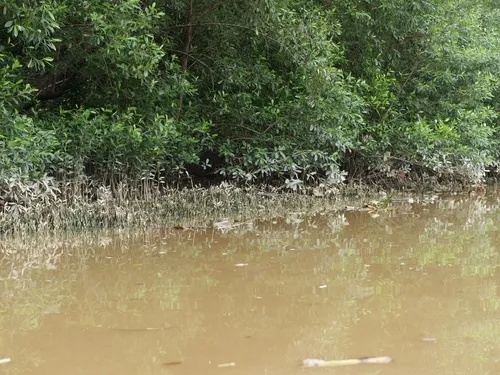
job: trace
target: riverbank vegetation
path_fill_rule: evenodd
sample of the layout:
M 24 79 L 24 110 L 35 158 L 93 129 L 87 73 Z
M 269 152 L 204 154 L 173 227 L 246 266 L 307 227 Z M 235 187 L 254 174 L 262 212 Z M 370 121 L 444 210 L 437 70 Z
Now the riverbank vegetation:
M 500 10 L 492 0 L 431 1 L 357 0 L 338 1 L 270 0 L 233 1 L 205 0 L 147 1 L 5 0 L 0 13 L 0 200 L 3 216 L 34 209 L 37 203 L 49 210 L 65 205 L 69 210 L 77 199 L 98 202 L 100 191 L 107 191 L 117 200 L 128 186 L 134 196 L 166 193 L 170 187 L 230 181 L 237 184 L 266 184 L 292 191 L 305 191 L 321 185 L 323 189 L 336 189 L 347 182 L 397 187 L 433 186 L 449 180 L 471 185 L 481 183 L 488 174 L 497 175 L 500 158 Z
M 252 222 L 257 219 L 270 219 L 294 212 L 299 213 L 323 213 L 334 212 L 344 208 L 349 201 L 361 204 L 365 195 L 374 196 L 374 191 L 363 192 L 358 188 L 343 192 L 344 199 L 338 199 L 339 191 L 331 189 L 325 192 L 315 191 L 321 196 L 279 191 L 275 188 L 239 187 L 227 184 L 205 188 L 165 189 L 161 191 L 152 189 L 145 192 L 130 186 L 120 186 L 115 194 L 110 189 L 100 186 L 96 191 L 97 198 L 71 190 L 65 194 L 59 191 L 56 195 L 39 184 L 24 193 L 23 199 L 24 205 L 10 205 L 8 211 L 0 216 L 0 234 L 30 235 L 36 232 L 47 233 L 54 231 L 69 232 L 87 229 L 91 230 L 134 227 L 141 228 L 172 228 L 183 231 L 212 228 L 227 229 L 248 221 Z M 382 194 L 381 201 L 388 198 Z

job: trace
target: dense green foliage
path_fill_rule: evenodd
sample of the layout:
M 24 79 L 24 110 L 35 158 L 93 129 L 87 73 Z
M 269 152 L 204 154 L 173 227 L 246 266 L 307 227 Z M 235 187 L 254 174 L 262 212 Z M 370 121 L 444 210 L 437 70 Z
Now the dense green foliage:
M 345 175 L 373 179 L 428 175 L 455 176 L 479 183 L 487 169 L 500 161 L 500 10 L 493 0 L 327 0 L 321 1 L 287 0 L 222 1 L 218 0 L 120 0 L 114 1 L 92 0 L 6 0 L 0 8 L 0 185 L 5 186 L 49 176 L 61 180 L 88 177 L 113 186 L 118 180 L 177 179 L 187 171 L 209 170 L 220 175 L 243 180 L 284 183 L 291 189 L 310 182 L 340 182 Z

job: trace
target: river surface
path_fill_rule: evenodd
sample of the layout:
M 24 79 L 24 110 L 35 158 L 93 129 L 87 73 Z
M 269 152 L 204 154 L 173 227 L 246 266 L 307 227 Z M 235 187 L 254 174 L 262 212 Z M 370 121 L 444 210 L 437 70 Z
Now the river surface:
M 399 199 L 388 209 L 315 214 L 295 213 L 269 221 L 256 221 L 231 225 L 223 222 L 217 229 L 192 230 L 166 228 L 140 232 L 120 231 L 73 237 L 27 238 L 2 244 L 0 256 L 0 359 L 11 358 L 10 363 L 0 364 L 0 374 L 74 375 L 93 374 L 204 374 L 278 375 L 301 374 L 411 374 L 428 375 L 461 374 L 500 374 L 500 273 L 500 196 L 491 194 L 485 197 L 454 196 Z M 330 360 L 353 359 L 368 356 L 391 356 L 394 362 L 387 364 L 364 364 L 335 368 L 301 368 L 300 363 L 307 358 Z

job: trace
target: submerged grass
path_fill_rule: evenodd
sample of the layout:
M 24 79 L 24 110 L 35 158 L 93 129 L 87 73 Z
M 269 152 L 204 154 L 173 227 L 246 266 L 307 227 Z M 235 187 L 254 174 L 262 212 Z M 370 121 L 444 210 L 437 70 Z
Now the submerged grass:
M 122 184 L 113 189 L 102 186 L 93 189 L 90 184 L 80 184 L 68 183 L 63 185 L 47 180 L 28 186 L 15 186 L 5 193 L 0 202 L 0 234 L 5 235 L 24 235 L 39 232 L 59 232 L 101 228 L 110 228 L 172 226 L 201 227 L 210 226 L 221 220 L 241 221 L 250 219 L 274 217 L 294 210 L 316 212 L 323 210 L 338 210 L 354 199 L 361 203 L 366 195 L 373 195 L 375 191 L 359 186 L 355 188 L 330 188 L 320 192 L 308 193 L 286 192 L 270 187 L 240 187 L 224 183 L 218 186 L 206 188 L 196 187 L 179 189 L 173 188 L 160 188 L 152 185 L 130 186 Z
M 292 191 L 270 186 L 250 186 L 244 187 L 224 182 L 217 186 L 207 187 L 169 188 L 160 183 L 148 180 L 114 183 L 110 186 L 86 179 L 61 182 L 48 177 L 35 182 L 25 183 L 16 181 L 0 185 L 0 235 L 29 235 L 35 233 L 57 232 L 134 227 L 150 228 L 156 226 L 206 227 L 223 220 L 240 221 L 261 218 L 271 218 L 295 211 L 306 211 L 310 213 L 321 211 L 335 211 L 348 205 L 361 206 L 369 199 L 385 194 L 379 186 L 359 184 L 339 184 L 332 186 L 319 186 Z M 441 190 L 449 190 L 451 188 L 433 184 Z M 408 186 L 411 191 L 420 191 L 415 187 Z

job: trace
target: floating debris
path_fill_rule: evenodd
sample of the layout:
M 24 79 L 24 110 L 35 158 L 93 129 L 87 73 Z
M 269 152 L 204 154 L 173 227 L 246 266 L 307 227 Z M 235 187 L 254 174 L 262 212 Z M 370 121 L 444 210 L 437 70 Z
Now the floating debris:
M 235 362 L 229 362 L 231 363 L 226 363 L 218 364 L 217 367 L 222 368 L 230 367 L 234 367 L 236 365 Z
M 193 230 L 193 228 L 185 226 L 173 226 L 172 229 L 180 231 L 189 231 Z
M 433 343 L 437 342 L 437 338 L 431 337 L 424 337 L 420 339 L 422 340 L 420 341 L 427 342 L 433 342 Z
M 11 362 L 11 358 L 0 358 L 0 364 L 6 364 Z
M 163 365 L 166 366 L 173 366 L 182 364 L 182 361 L 167 361 L 169 362 L 164 362 Z
M 233 224 L 227 219 L 224 219 L 224 220 L 217 222 L 216 222 L 213 224 L 214 228 L 223 231 L 228 230 L 233 228 Z
M 392 362 L 392 358 L 388 356 L 383 356 L 381 357 L 364 357 L 356 359 L 336 360 L 307 359 L 302 361 L 302 367 L 337 367 L 353 365 L 362 364 L 386 364 Z
M 109 330 L 127 332 L 138 332 L 157 331 L 166 330 L 172 328 L 177 328 L 180 326 L 174 325 L 165 325 L 167 326 L 153 327 L 143 327 L 135 328 L 115 327 L 107 327 Z

